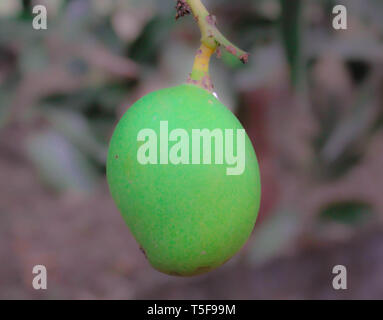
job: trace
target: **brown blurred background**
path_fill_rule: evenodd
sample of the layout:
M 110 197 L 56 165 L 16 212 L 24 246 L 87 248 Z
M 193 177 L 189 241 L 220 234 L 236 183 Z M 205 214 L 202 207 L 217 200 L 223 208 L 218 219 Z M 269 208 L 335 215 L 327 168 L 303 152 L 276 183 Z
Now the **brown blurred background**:
M 118 119 L 131 104 L 147 92 L 184 82 L 191 68 L 199 40 L 198 27 L 190 16 L 175 21 L 174 0 L 0 0 L 0 299 L 75 299 L 196 298 L 248 299 L 269 298 L 306 299 L 383 298 L 383 2 L 379 0 L 236 0 L 205 0 L 206 7 L 217 16 L 219 27 L 233 42 L 252 53 L 246 67 L 225 52 L 220 60 L 214 58 L 211 72 L 218 96 L 241 120 L 253 142 L 260 162 L 263 192 L 260 215 L 252 237 L 242 251 L 222 267 L 206 275 L 189 278 L 170 277 L 159 273 L 149 266 L 112 201 L 105 181 L 105 159 L 108 141 Z M 48 9 L 48 30 L 32 30 L 32 6 L 43 3 Z M 337 4 L 345 4 L 348 10 L 348 31 L 332 29 L 332 8 Z M 39 263 L 48 268 L 48 290 L 32 290 L 32 267 Z M 332 268 L 339 263 L 347 267 L 349 289 L 336 291 L 332 286 Z

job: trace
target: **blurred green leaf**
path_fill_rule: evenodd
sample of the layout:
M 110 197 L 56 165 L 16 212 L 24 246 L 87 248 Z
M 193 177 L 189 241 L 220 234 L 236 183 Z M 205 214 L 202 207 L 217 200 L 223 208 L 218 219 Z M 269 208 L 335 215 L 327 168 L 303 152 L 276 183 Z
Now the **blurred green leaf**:
M 90 127 L 86 118 L 80 113 L 69 110 L 50 109 L 45 112 L 46 117 L 50 120 L 54 128 L 71 141 L 74 145 L 100 163 L 105 165 L 107 151 L 107 147 L 97 141 Z
M 289 63 L 290 69 L 291 83 L 296 87 L 299 83 L 300 79 L 300 75 L 303 66 L 301 61 L 302 57 L 301 47 L 302 21 L 302 10 L 303 2 L 300 0 L 281 0 L 282 13 L 281 16 L 281 27 L 282 37 L 286 53 L 288 63 Z
M 169 35 L 172 27 L 174 24 L 174 19 L 172 14 L 167 16 L 156 16 L 147 23 L 143 30 L 141 34 L 131 46 L 129 52 L 129 56 L 134 60 L 141 63 L 146 63 L 151 64 L 155 62 L 158 53 L 158 49 L 162 48 L 162 44 Z
M 11 101 L 10 97 L 7 91 L 0 87 L 0 129 L 6 124 L 9 118 Z
M 299 221 L 299 216 L 296 212 L 284 210 L 280 210 L 271 216 L 260 225 L 256 225 L 254 234 L 250 250 L 250 261 L 256 264 L 260 264 L 265 262 L 280 254 L 289 245 L 291 245 L 297 234 L 298 228 L 300 224 Z
M 44 99 L 44 104 L 54 106 L 59 106 L 63 108 L 73 110 L 77 112 L 82 111 L 88 111 L 90 112 L 97 107 L 99 112 L 100 111 L 113 114 L 116 108 L 126 96 L 128 91 L 128 86 L 112 83 L 104 86 L 92 86 L 67 94 L 54 94 L 49 96 Z
M 379 107 L 378 102 L 374 93 L 378 88 L 373 78 L 366 82 L 360 88 L 355 97 L 354 103 L 350 108 L 349 112 L 333 123 L 332 128 L 327 126 L 332 122 L 326 119 L 322 135 L 322 145 L 318 154 L 318 158 L 325 166 L 324 170 L 328 176 L 339 177 L 344 174 L 354 167 L 362 158 L 364 150 L 367 145 L 365 140 L 368 140 L 369 133 L 372 129 L 379 114 Z M 336 115 L 336 111 L 331 109 L 330 116 Z
M 350 225 L 358 225 L 364 222 L 371 217 L 373 213 L 370 205 L 362 202 L 352 201 L 343 202 L 335 203 L 330 204 L 321 211 L 319 215 L 320 219 L 324 222 L 328 222 L 330 221 Z
M 22 8 L 22 4 L 21 1 L 7 0 L 2 0 L 0 3 L 0 17 L 14 17 L 21 13 Z
M 45 68 L 49 62 L 48 57 L 46 53 L 45 47 L 40 44 L 41 43 L 36 43 L 36 44 L 28 46 L 28 50 L 22 50 L 19 59 L 20 70 L 23 74 L 27 74 L 34 71 L 38 71 Z
M 224 63 L 228 66 L 234 69 L 244 68 L 245 66 L 239 59 L 232 54 L 227 51 L 226 49 L 222 48 L 221 51 L 221 58 Z
M 45 131 L 31 135 L 27 140 L 26 148 L 28 156 L 36 168 L 40 176 L 45 183 L 51 187 L 59 191 L 72 190 L 84 192 L 90 192 L 94 189 L 98 176 L 97 172 L 91 162 L 72 144 L 62 135 L 52 130 L 45 130 Z

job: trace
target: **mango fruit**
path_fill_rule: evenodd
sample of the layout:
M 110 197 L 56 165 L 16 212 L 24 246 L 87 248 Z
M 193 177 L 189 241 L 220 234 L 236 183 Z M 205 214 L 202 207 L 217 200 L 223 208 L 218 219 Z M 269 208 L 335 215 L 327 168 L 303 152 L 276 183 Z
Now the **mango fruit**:
M 188 276 L 204 273 L 221 265 L 228 260 L 245 244 L 253 229 L 259 209 L 261 188 L 258 162 L 252 145 L 246 133 L 242 136 L 244 141 L 238 139 L 244 130 L 237 118 L 211 93 L 193 84 L 183 84 L 178 86 L 164 89 L 147 94 L 131 106 L 119 121 L 111 138 L 107 161 L 107 176 L 110 192 L 127 225 L 152 266 L 161 272 L 172 275 Z M 193 133 L 206 129 L 212 134 L 210 140 L 193 141 Z M 245 158 L 233 164 L 233 155 L 241 153 Z M 149 149 L 149 139 L 153 145 Z M 144 157 L 144 163 L 138 159 Z

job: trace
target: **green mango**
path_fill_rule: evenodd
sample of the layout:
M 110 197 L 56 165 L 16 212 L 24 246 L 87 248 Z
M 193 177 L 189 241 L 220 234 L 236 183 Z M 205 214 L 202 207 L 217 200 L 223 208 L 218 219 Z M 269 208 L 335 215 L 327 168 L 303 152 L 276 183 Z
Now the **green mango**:
M 152 266 L 165 274 L 186 276 L 204 273 L 221 265 L 228 260 L 245 244 L 253 229 L 259 209 L 261 188 L 258 162 L 251 142 L 237 118 L 211 93 L 193 84 L 185 84 L 153 92 L 141 98 L 128 109 L 117 125 L 110 142 L 107 161 L 107 178 L 111 194 L 126 223 Z M 193 134 L 198 129 L 207 129 L 216 134 L 210 141 L 196 138 Z M 233 162 L 233 156 L 243 154 L 244 159 Z M 238 131 L 244 132 L 242 137 Z

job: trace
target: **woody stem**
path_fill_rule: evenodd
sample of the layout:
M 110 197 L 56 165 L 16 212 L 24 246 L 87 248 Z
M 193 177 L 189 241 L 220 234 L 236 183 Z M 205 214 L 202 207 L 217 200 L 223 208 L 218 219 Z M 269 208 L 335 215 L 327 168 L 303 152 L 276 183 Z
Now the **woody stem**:
M 220 47 L 225 48 L 230 53 L 234 55 L 244 63 L 246 63 L 248 59 L 248 54 L 234 45 L 217 29 L 215 16 L 211 15 L 201 1 L 202 0 L 180 0 L 188 5 L 194 17 L 198 24 L 201 34 L 201 45 L 196 55 L 194 65 L 188 81 L 190 83 L 196 84 L 210 91 L 213 89 L 209 74 L 209 64 L 211 55 Z

